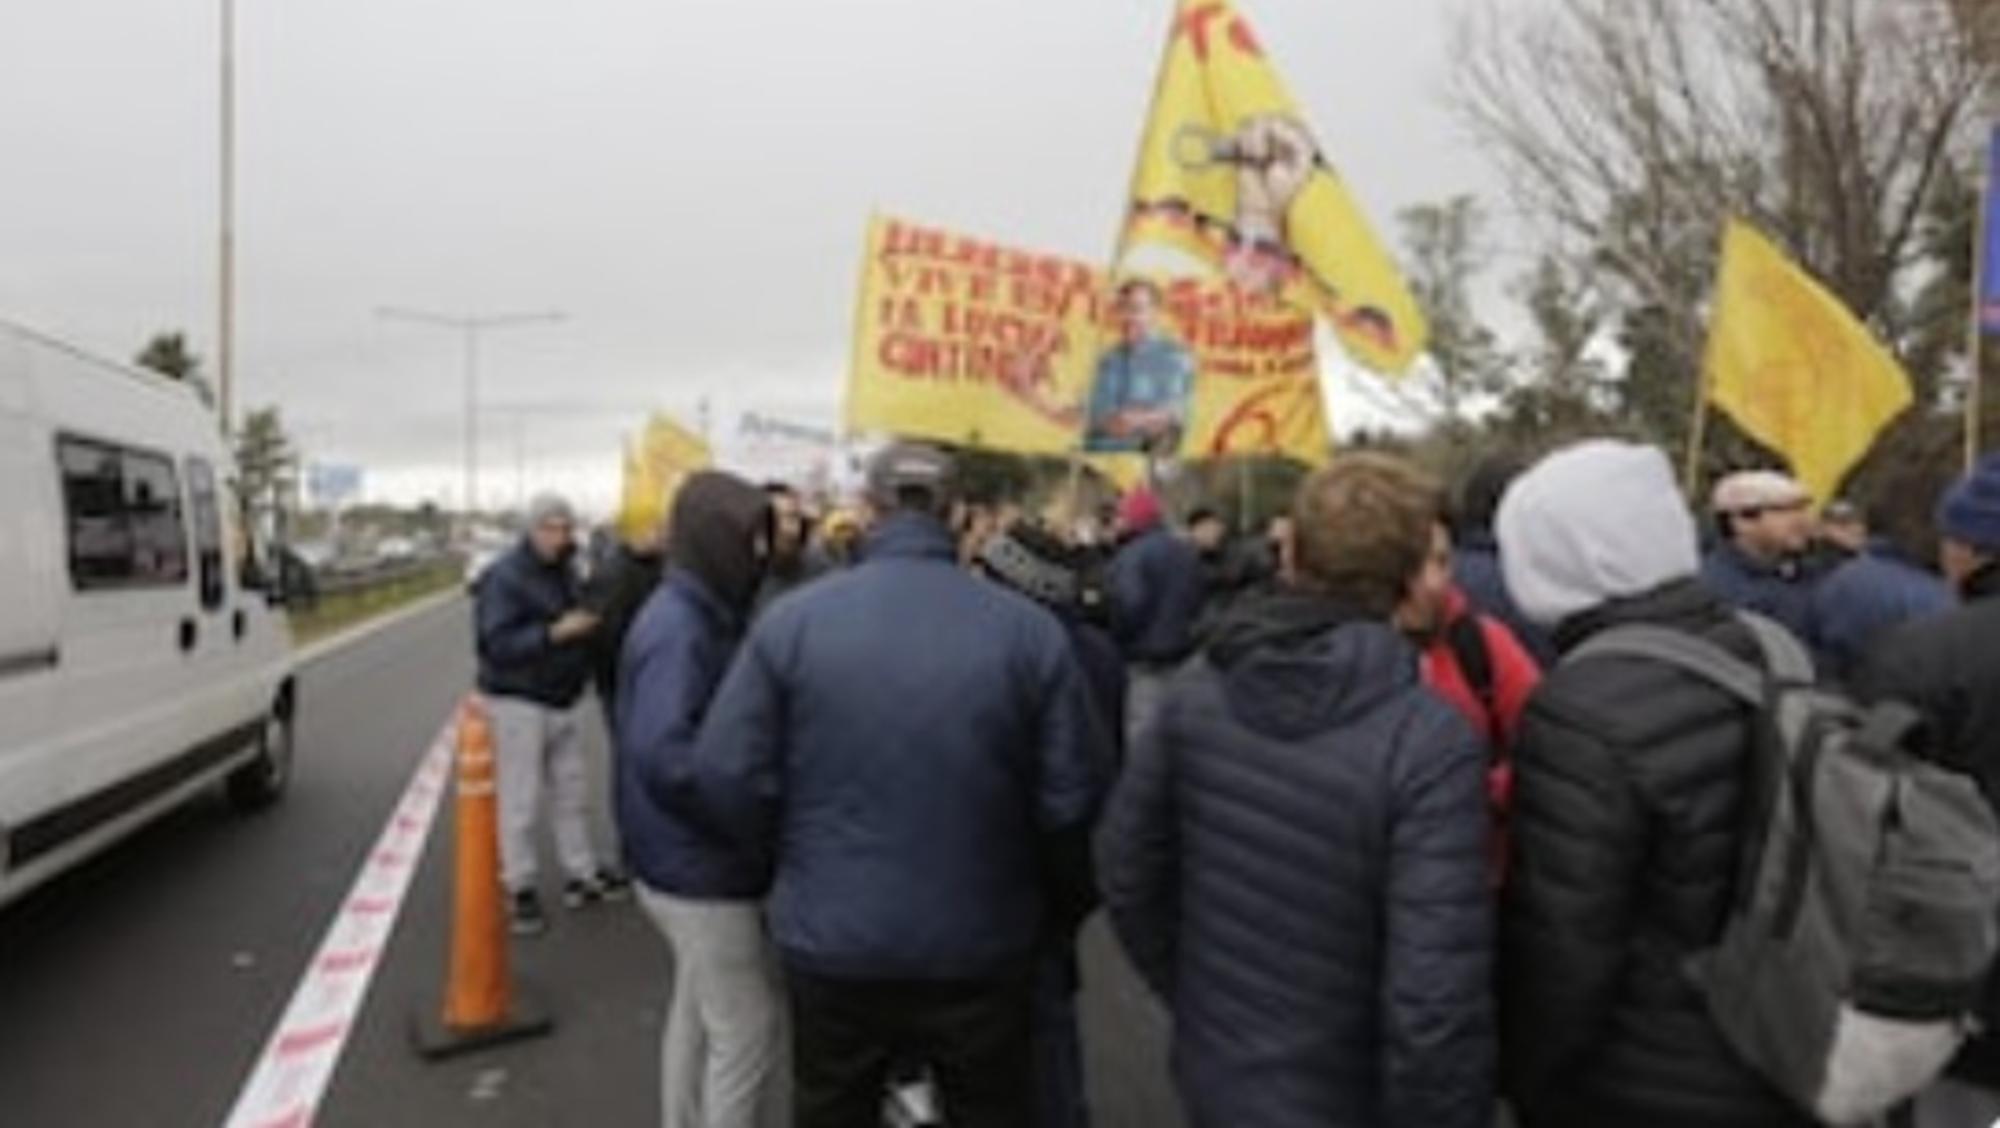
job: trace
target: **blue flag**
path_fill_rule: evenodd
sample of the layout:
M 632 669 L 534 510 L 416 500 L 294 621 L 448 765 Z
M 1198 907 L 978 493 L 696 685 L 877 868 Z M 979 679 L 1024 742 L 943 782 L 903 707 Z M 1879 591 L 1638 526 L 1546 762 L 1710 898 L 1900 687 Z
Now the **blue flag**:
M 1980 323 L 1986 336 L 2000 336 L 2000 127 L 1996 127 L 1993 134 L 1984 207 L 1984 245 L 1981 249 L 1982 275 L 1979 285 Z

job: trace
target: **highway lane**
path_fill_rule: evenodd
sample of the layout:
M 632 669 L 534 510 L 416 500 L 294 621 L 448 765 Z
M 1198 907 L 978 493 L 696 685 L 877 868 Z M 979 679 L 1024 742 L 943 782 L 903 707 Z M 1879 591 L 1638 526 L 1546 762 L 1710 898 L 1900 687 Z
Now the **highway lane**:
M 261 816 L 238 818 L 216 798 L 194 804 L 0 914 L 0 1123 L 23 1126 L 211 1126 L 222 1120 L 410 772 L 470 681 L 467 606 L 461 601 L 440 607 L 324 659 L 303 672 L 298 771 L 287 802 Z M 555 1036 L 441 1064 L 422 1063 L 409 1048 L 408 1026 L 416 1007 L 434 1005 L 446 951 L 451 811 L 446 805 L 388 953 L 320 1116 L 324 1125 L 640 1125 L 656 1122 L 657 1042 L 669 964 L 663 947 L 634 906 L 616 905 L 573 915 L 556 906 L 550 934 L 514 945 L 516 967 L 552 1005 L 560 1022 Z M 1164 1080 L 1160 1020 L 1099 928 L 1086 945 L 1085 1034 L 1097 1123 L 1106 1128 L 1170 1128 L 1179 1122 Z M 591 724 L 591 755 L 602 765 L 602 731 Z
M 0 914 L 0 1120 L 10 1125 L 213 1125 L 219 1123 L 389 807 L 469 677 L 464 603 L 449 604 L 318 662 L 302 672 L 296 774 L 287 801 L 257 816 L 238 817 L 215 796 L 199 800 Z

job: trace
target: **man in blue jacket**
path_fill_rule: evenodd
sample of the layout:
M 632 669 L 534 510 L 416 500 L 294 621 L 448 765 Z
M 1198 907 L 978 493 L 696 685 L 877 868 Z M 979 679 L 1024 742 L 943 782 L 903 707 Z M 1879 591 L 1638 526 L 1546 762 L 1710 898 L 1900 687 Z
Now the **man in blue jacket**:
M 1806 561 L 1813 529 L 1812 498 L 1797 480 L 1776 471 L 1747 471 L 1728 475 L 1717 484 L 1711 502 L 1719 539 L 1703 561 L 1702 578 L 1711 591 L 1732 606 L 1770 618 L 1787 627 L 1799 640 L 1810 643 L 1817 635 L 1812 618 L 1812 587 L 1816 578 Z
M 773 535 L 771 504 L 764 492 L 731 475 L 703 471 L 688 478 L 676 496 L 671 524 L 671 565 L 629 632 L 620 666 L 622 684 L 616 742 L 618 822 L 628 863 L 640 880 L 640 899 L 673 951 L 673 981 L 662 1049 L 662 1115 L 665 1128 L 752 1128 L 771 1123 L 782 1098 L 783 1004 L 775 958 L 764 935 L 760 901 L 767 879 L 763 855 L 730 848 L 686 813 L 692 797 L 692 749 L 703 717 L 736 649 L 765 573 Z
M 1198 659 L 1177 673 L 1159 720 L 1132 749 L 1099 835 L 1099 872 L 1104 898 L 1124 950 L 1173 1016 L 1172 1072 L 1193 1128 L 1304 1128 L 1340 1124 L 1378 1128 L 1491 1128 L 1495 1111 L 1486 750 L 1464 718 L 1422 684 L 1417 655 L 1390 619 L 1425 566 L 1441 507 L 1435 487 L 1408 465 L 1377 454 L 1341 457 L 1302 486 L 1296 501 L 1292 589 L 1244 600 Z
M 1197 548 L 1167 527 L 1160 500 L 1152 490 L 1141 486 L 1122 499 L 1118 519 L 1123 544 L 1111 562 L 1108 575 L 1113 628 L 1131 670 L 1127 717 L 1129 742 L 1156 714 L 1168 675 L 1196 648 L 1196 626 L 1206 599 L 1204 572 Z
M 547 927 L 537 888 L 538 854 L 534 837 L 544 777 L 552 792 L 552 816 L 559 860 L 567 875 L 563 899 L 572 909 L 626 893 L 624 878 L 599 862 L 589 831 L 589 786 L 576 707 L 592 674 L 591 640 L 601 625 L 597 616 L 583 609 L 574 563 L 574 514 L 562 498 L 542 494 L 529 503 L 527 535 L 479 579 L 476 603 L 476 642 L 479 661 L 478 685 L 487 700 L 495 731 L 502 881 L 509 894 L 513 929 L 520 934 L 535 934 Z
M 953 1128 L 1020 1128 L 1032 1121 L 1031 986 L 1044 929 L 1088 893 L 1088 829 L 1101 794 L 1104 750 L 1083 678 L 1061 625 L 1045 611 L 960 569 L 948 522 L 956 496 L 952 461 L 934 448 L 898 443 L 875 457 L 866 480 L 875 523 L 860 564 L 775 605 L 754 626 L 713 704 L 695 750 L 696 777 L 705 813 L 740 850 L 773 854 L 775 876 L 768 907 L 771 928 L 787 968 L 794 1026 L 795 1122 L 800 1128 L 854 1128 L 876 1118 L 892 1059 L 915 1058 L 933 1068 Z
M 1513 456 L 1502 455 L 1486 458 L 1471 471 L 1460 485 L 1453 515 L 1453 580 L 1476 611 L 1502 622 L 1545 670 L 1556 662 L 1557 653 L 1545 630 L 1529 622 L 1514 602 L 1504 583 L 1498 543 L 1492 526 L 1507 489 L 1526 467 Z
M 1821 538 L 1842 560 L 1812 588 L 1812 617 L 1816 637 L 1810 640 L 1821 660 L 1823 673 L 1844 683 L 1857 674 L 1875 645 L 1902 624 L 1948 611 L 1957 603 L 1945 580 L 1921 567 L 1887 537 L 1871 535 L 1869 520 L 1850 503 L 1840 502 L 1829 507 L 1821 522 Z

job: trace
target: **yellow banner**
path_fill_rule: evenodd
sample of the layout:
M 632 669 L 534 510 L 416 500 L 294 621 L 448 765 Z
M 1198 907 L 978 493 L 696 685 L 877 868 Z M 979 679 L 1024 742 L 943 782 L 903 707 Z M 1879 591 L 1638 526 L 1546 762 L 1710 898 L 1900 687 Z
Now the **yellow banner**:
M 1321 152 L 1313 134 L 1245 18 L 1226 0 L 1180 0 L 1131 189 L 1131 208 L 1121 244 L 1120 272 L 1140 274 L 1221 274 L 1257 294 L 1275 295 L 1325 316 L 1354 362 L 1381 374 L 1403 374 L 1426 347 L 1427 326 L 1411 291 L 1342 179 Z
M 624 477 L 618 526 L 628 539 L 642 539 L 665 523 L 682 480 L 692 473 L 712 465 L 711 449 L 702 437 L 662 414 L 651 417 L 636 448 L 628 445 L 624 455 Z
M 1796 477 L 1821 504 L 1834 498 L 1847 474 L 1865 456 L 1883 430 L 1913 401 L 1909 380 L 1895 359 L 1839 299 L 1830 293 L 1750 225 L 1732 221 L 1726 233 L 1706 361 L 1710 401 L 1727 412 L 1749 434 L 1787 459 Z
M 1215 281 L 1132 279 L 1114 288 L 1106 272 L 1078 261 L 1015 249 L 931 227 L 880 217 L 869 226 L 847 400 L 847 427 L 1029 454 L 1124 454 L 1205 458 L 1231 454 L 1280 454 L 1317 464 L 1330 453 L 1309 315 L 1268 296 L 1252 295 Z

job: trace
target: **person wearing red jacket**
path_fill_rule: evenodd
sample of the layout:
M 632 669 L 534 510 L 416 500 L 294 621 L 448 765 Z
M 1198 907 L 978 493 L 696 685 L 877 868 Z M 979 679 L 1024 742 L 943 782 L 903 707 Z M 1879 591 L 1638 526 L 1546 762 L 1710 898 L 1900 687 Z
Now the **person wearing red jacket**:
M 1419 648 L 1422 675 L 1429 688 L 1458 710 L 1485 740 L 1489 751 L 1488 793 L 1495 819 L 1494 861 L 1496 882 L 1504 875 L 1506 853 L 1504 827 L 1512 792 L 1511 754 L 1528 701 L 1541 680 L 1541 667 L 1509 627 L 1497 619 L 1477 612 L 1453 580 L 1451 538 L 1441 520 L 1434 528 L 1431 551 L 1423 570 L 1412 582 L 1397 613 L 1396 623 Z

